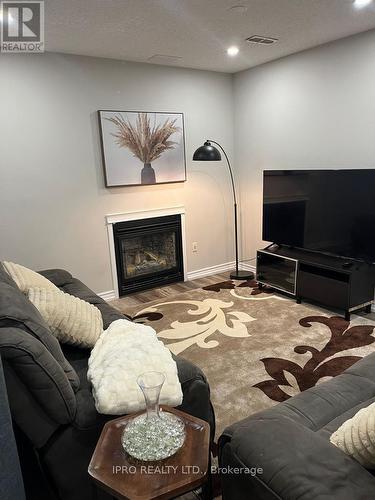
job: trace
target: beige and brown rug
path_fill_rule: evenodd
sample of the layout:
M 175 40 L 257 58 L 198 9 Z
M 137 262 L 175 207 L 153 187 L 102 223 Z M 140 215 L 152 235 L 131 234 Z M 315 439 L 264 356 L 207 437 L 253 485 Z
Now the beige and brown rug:
M 193 290 L 165 300 L 159 300 L 147 305 L 124 310 L 136 320 L 151 325 L 171 351 L 193 362 L 203 370 L 209 380 L 217 421 L 217 436 L 228 425 L 258 411 L 268 408 L 310 387 L 339 374 L 362 357 L 375 351 L 375 322 L 369 318 L 353 315 L 350 323 L 326 310 L 306 304 L 299 305 L 293 300 L 267 290 L 259 290 L 254 281 L 242 282 L 225 281 L 202 289 Z M 121 308 L 121 300 L 115 306 Z

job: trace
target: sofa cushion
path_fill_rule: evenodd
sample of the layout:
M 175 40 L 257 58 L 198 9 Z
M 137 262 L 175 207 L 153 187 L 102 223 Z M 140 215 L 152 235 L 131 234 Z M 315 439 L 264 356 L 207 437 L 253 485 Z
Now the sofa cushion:
M 84 356 L 71 360 L 72 365 L 76 371 L 80 379 L 80 388 L 76 395 L 77 411 L 73 425 L 78 429 L 85 430 L 95 428 L 102 425 L 112 417 L 100 414 L 96 411 L 94 398 L 92 397 L 91 385 L 87 378 L 89 350 L 87 350 Z M 75 347 L 69 349 L 73 351 Z
M 19 289 L 26 295 L 31 287 L 40 287 L 52 289 L 57 289 L 57 287 L 45 277 L 38 273 L 21 265 L 10 262 L 2 262 L 5 268 L 16 283 Z
M 93 347 L 103 331 L 103 323 L 101 314 L 98 308 L 91 304 L 76 297 L 66 293 L 58 289 L 52 290 L 41 288 L 30 288 L 28 294 L 29 299 L 39 311 L 53 333 L 60 342 L 71 344 L 83 347 Z
M 369 399 L 366 399 L 343 413 L 337 416 L 318 431 L 318 435 L 319 434 L 329 440 L 331 436 L 339 427 L 343 425 L 343 423 L 352 418 L 357 412 L 363 408 L 365 408 L 371 404 L 375 402 L 375 395 Z
M 11 327 L 18 328 L 32 335 L 40 341 L 48 350 L 60 365 L 68 378 L 74 390 L 79 389 L 79 378 L 64 356 L 57 340 L 52 334 L 38 311 L 30 301 L 17 289 L 8 283 L 0 282 L 0 327 Z

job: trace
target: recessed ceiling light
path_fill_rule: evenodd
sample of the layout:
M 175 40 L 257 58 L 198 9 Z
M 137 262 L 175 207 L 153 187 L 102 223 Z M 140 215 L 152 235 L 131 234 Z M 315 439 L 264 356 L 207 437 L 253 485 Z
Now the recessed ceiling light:
M 358 9 L 361 9 L 371 4 L 373 0 L 354 0 L 354 7 Z
M 227 49 L 227 54 L 232 57 L 237 56 L 239 52 L 239 48 L 236 46 L 232 46 Z

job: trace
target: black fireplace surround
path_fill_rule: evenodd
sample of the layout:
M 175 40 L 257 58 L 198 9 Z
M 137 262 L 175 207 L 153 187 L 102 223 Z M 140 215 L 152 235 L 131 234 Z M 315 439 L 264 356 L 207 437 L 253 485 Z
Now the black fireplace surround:
M 181 215 L 176 215 L 159 217 L 116 223 L 113 227 L 117 272 L 119 296 L 184 280 L 181 223 Z

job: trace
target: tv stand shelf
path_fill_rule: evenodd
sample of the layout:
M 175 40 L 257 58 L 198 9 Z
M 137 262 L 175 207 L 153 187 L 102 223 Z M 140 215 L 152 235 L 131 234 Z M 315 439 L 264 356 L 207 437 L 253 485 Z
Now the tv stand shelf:
M 371 305 L 374 299 L 375 269 L 373 265 L 358 261 L 277 245 L 275 244 L 257 252 L 257 269 L 256 278 L 260 285 L 267 285 L 295 296 L 298 304 L 305 300 L 317 303 L 329 307 L 345 311 L 345 319 L 350 320 L 350 312 L 365 308 L 366 312 L 371 312 Z

